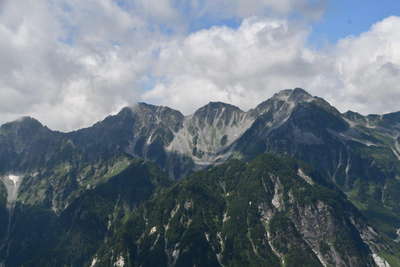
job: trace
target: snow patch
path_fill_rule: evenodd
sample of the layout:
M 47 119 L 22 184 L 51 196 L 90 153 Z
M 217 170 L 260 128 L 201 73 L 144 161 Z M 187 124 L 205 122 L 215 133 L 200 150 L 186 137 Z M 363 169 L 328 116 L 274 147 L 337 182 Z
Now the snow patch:
M 1 180 L 5 186 L 7 191 L 7 206 L 10 210 L 11 209 L 13 208 L 18 196 L 18 194 L 19 188 L 22 182 L 22 176 L 17 175 L 13 174 L 9 174 L 9 175 L 1 177 Z
M 154 250 L 154 249 L 156 246 L 160 238 L 160 234 L 157 234 L 157 236 L 150 249 L 150 250 Z
M 389 263 L 384 259 L 379 256 L 380 255 L 374 254 L 372 256 L 375 262 L 378 267 L 391 267 Z
M 180 204 L 178 204 L 171 212 L 170 217 L 171 219 L 174 218 L 180 207 Z
M 282 255 L 273 245 L 271 241 L 270 243 L 271 239 L 271 235 L 270 232 L 267 231 L 267 237 L 268 237 L 267 241 L 270 247 L 274 254 L 278 257 L 281 262 L 282 265 L 285 266 L 285 262 L 284 255 Z
M 150 235 L 151 235 L 157 232 L 157 227 L 155 226 L 153 227 L 152 227 L 150 231 Z
M 94 257 L 91 263 L 90 267 L 94 267 L 98 261 L 97 257 Z
M 328 267 L 327 263 L 326 263 L 324 258 L 322 254 L 317 251 L 316 249 L 312 248 L 312 250 L 317 257 L 320 262 L 324 267 Z
M 350 155 L 347 160 L 347 162 L 345 170 L 346 178 L 348 178 L 350 169 L 351 168 L 351 164 Z
M 180 204 L 178 204 L 173 208 L 175 209 L 172 209 L 170 213 L 170 217 L 168 221 L 167 225 L 164 225 L 165 231 L 168 231 L 170 227 L 170 223 L 171 221 L 175 216 L 179 210 L 180 208 Z
M 177 248 L 175 248 L 172 253 L 173 261 L 175 264 L 180 254 L 180 250 Z
M 281 205 L 280 201 L 279 197 L 280 198 L 279 194 L 275 194 L 273 199 L 272 200 L 272 204 L 276 207 L 274 208 L 280 209 Z
M 392 151 L 398 160 L 400 160 L 400 156 L 399 152 L 396 152 L 398 151 L 392 148 Z
M 222 234 L 221 232 L 217 232 L 217 238 L 220 246 L 221 254 L 222 255 L 225 249 L 224 238 L 223 240 Z
M 308 183 L 308 184 L 313 185 L 314 183 L 314 182 L 311 177 L 305 174 L 303 170 L 299 168 L 298 171 L 298 173 L 297 173 L 299 177 L 300 177 Z
M 230 216 L 227 215 L 227 212 L 225 212 L 223 216 L 223 223 L 224 223 L 230 219 Z
M 353 121 L 345 117 L 342 117 L 349 125 L 352 128 L 354 128 L 358 126 L 367 127 L 365 128 L 373 129 L 378 128 L 375 125 L 371 124 L 371 120 L 368 118 L 367 117 L 365 118 L 366 122 L 357 121 Z
M 378 146 L 380 145 L 371 142 L 369 141 L 364 140 L 357 138 L 354 137 L 343 133 L 340 133 L 339 135 L 347 140 L 349 140 L 360 143 L 361 144 L 368 146 L 368 147 L 373 146 L 379 147 Z
M 393 153 L 394 153 L 398 160 L 400 160 L 400 145 L 398 141 L 399 136 L 395 136 L 394 141 L 394 148 L 392 148 Z
M 399 244 L 400 240 L 400 228 L 396 230 L 397 238 L 396 237 L 395 242 L 398 242 Z
M 193 206 L 193 202 L 190 200 L 186 201 L 184 204 L 184 208 L 187 210 L 191 209 Z
M 151 133 L 148 138 L 146 142 L 147 145 L 150 145 L 152 143 L 153 133 Z
M 206 240 L 209 242 L 210 242 L 210 237 L 209 233 L 205 233 Z
M 20 180 L 20 176 L 13 175 L 9 175 L 9 178 L 13 183 L 15 187 Z
M 282 199 L 283 196 L 281 190 L 282 185 L 281 184 L 278 177 L 277 176 L 275 180 L 274 195 L 272 200 L 272 204 L 276 209 L 281 210 L 283 206 Z
M 117 260 L 114 264 L 115 267 L 124 267 L 125 265 L 125 261 L 123 256 L 121 256 L 123 255 L 119 256 Z

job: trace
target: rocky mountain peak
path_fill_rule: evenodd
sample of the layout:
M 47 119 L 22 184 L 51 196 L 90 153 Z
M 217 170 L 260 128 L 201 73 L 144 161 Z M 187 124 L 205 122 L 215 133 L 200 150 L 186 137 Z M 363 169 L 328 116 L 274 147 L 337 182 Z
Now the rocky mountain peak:
M 296 89 L 293 89 L 289 98 L 290 101 L 301 102 L 307 102 L 314 98 L 313 97 L 313 96 L 303 89 L 299 88 L 294 88 Z
M 3 138 L 13 138 L 15 142 L 15 140 L 29 140 L 33 138 L 33 136 L 47 134 L 51 132 L 48 128 L 44 126 L 37 120 L 31 117 L 23 117 L 15 121 L 11 122 L 5 124 L 0 127 L 0 136 L 3 136 Z
M 137 103 L 135 106 L 131 107 L 134 117 L 136 118 L 144 124 L 148 125 L 150 124 L 163 125 L 176 131 L 181 127 L 184 119 L 184 115 L 180 112 L 171 108 L 163 106 L 158 106 L 145 103 Z
M 165 106 L 160 106 L 149 104 L 143 102 L 139 102 L 131 108 L 132 111 L 136 113 L 143 114 L 149 114 L 157 116 L 168 115 L 174 115 L 178 117 L 184 117 L 182 113 L 178 111 Z
M 19 119 L 12 122 L 7 123 L 1 126 L 7 128 L 21 128 L 32 129 L 36 129 L 44 127 L 39 121 L 33 118 L 28 116 L 26 116 L 19 118 Z
M 244 112 L 239 108 L 235 106 L 221 102 L 210 102 L 210 103 L 202 107 L 195 112 L 192 119 L 199 121 L 199 126 L 203 128 L 206 124 L 211 125 L 215 124 L 218 127 L 223 127 L 229 124 L 234 124 L 243 116 Z
M 207 165 L 220 159 L 218 153 L 227 148 L 245 132 L 255 120 L 248 114 L 237 107 L 232 105 L 220 102 L 211 102 L 196 111 L 193 115 L 187 116 L 180 131 L 176 134 L 174 139 L 168 148 L 168 150 L 191 156 L 196 164 L 201 165 Z
M 302 102 L 308 102 L 313 99 L 313 96 L 303 89 L 299 88 L 294 88 L 296 89 L 286 89 L 279 92 L 273 95 L 274 96 L 270 99 L 284 101 Z
M 222 102 L 216 101 L 218 102 L 213 102 L 211 101 L 206 105 L 198 109 L 195 113 L 198 113 L 206 111 L 222 110 L 231 111 L 243 112 L 241 109 L 233 105 Z
M 284 113 L 290 113 L 297 104 L 302 103 L 306 103 L 316 101 L 314 100 L 318 100 L 303 89 L 299 88 L 289 89 L 283 90 L 275 94 L 269 99 L 265 101 L 260 104 L 254 109 L 250 111 L 251 115 L 255 117 L 268 112 L 272 112 L 275 113 L 280 111 L 284 111 Z

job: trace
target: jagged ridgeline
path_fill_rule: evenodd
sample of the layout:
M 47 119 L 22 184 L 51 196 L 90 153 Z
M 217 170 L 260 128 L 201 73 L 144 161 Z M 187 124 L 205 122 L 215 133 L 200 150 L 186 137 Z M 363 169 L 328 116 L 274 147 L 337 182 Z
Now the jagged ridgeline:
M 188 116 L 169 108 L 140 103 L 126 108 L 91 127 L 67 133 L 52 131 L 33 118 L 26 117 L 0 126 L 0 265 L 13 266 L 299 266 L 400 266 L 398 246 L 400 227 L 400 113 L 364 116 L 354 112 L 341 113 L 326 101 L 298 89 L 284 90 L 247 112 L 229 104 L 212 102 Z

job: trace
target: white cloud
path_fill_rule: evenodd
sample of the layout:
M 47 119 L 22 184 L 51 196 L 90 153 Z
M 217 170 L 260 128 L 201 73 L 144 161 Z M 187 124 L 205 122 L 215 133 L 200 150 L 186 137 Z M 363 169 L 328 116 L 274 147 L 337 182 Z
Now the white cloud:
M 285 88 L 302 87 L 307 89 L 312 93 L 326 98 L 343 111 L 350 109 L 365 113 L 379 113 L 400 110 L 397 103 L 400 99 L 400 32 L 400 17 L 390 17 L 372 26 L 368 32 L 341 40 L 335 45 L 323 51 L 317 51 L 307 48 L 308 28 L 283 19 L 246 19 L 237 30 L 221 27 L 216 27 L 192 34 L 182 41 L 169 44 L 161 52 L 156 74 L 162 77 L 161 82 L 152 90 L 142 95 L 145 100 L 175 107 L 188 113 L 211 100 L 230 102 L 246 109 L 253 107 L 277 91 Z
M 138 85 L 147 74 L 151 62 L 154 40 L 159 35 L 155 32 L 150 36 L 146 36 L 146 26 L 140 17 L 126 12 L 112 1 L 105 0 L 77 1 L 4 1 L 0 14 L 0 93 L 0 121 L 4 122 L 22 115 L 30 115 L 36 117 L 53 128 L 67 130 L 89 125 L 124 106 L 136 101 L 140 92 Z
M 28 0 L 24 1 L 2 0 L 0 4 L 0 98 L 0 123 L 11 120 L 23 115 L 32 115 L 54 129 L 68 130 L 89 125 L 124 106 L 134 103 L 142 93 L 144 87 L 148 87 L 153 82 L 151 68 L 157 61 L 157 51 L 171 40 L 179 40 L 184 35 L 192 22 L 200 19 L 219 18 L 217 14 L 224 11 L 221 19 L 241 16 L 260 11 L 252 2 L 236 1 L 232 3 L 232 10 L 224 10 L 228 2 L 224 0 L 216 1 L 144 0 L 90 0 L 86 1 L 72 0 Z M 272 1 L 260 2 L 260 9 L 272 8 L 275 12 L 282 7 L 271 6 Z
M 0 0 L 0 123 L 15 119 L 23 115 L 32 115 L 54 129 L 68 130 L 89 125 L 124 106 L 140 100 L 167 105 L 190 114 L 195 108 L 214 100 L 230 102 L 247 110 L 283 88 L 304 87 L 314 94 L 325 97 L 343 110 L 350 108 L 364 113 L 393 111 L 397 109 L 397 102 L 400 98 L 399 78 L 400 68 L 399 36 L 400 18 L 392 17 L 376 24 L 368 32 L 342 40 L 325 51 L 317 51 L 307 48 L 307 40 L 310 30 L 306 21 L 298 22 L 286 18 L 296 10 L 309 18 L 317 18 L 323 13 L 325 1 L 299 0 L 272 1 L 268 0 L 163 0 L 159 1 L 147 0 L 30 0 L 22 1 Z M 232 18 L 244 21 L 238 29 L 219 26 L 192 33 L 187 32 L 191 24 L 202 21 L 206 24 Z
M 159 62 L 154 73 L 163 78 L 163 82 L 157 85 L 154 90 L 148 92 L 143 96 L 145 100 L 171 105 L 180 109 L 187 113 L 211 100 L 230 102 L 245 108 L 253 107 L 262 99 L 270 95 L 279 88 L 293 87 L 299 84 L 310 75 L 314 75 L 313 68 L 308 59 L 310 52 L 303 48 L 308 32 L 306 28 L 292 25 L 285 20 L 259 19 L 254 18 L 245 20 L 239 28 L 235 30 L 225 27 L 216 27 L 192 34 L 182 41 L 173 42 L 161 49 Z
M 400 98 L 400 33 L 398 29 L 400 28 L 400 17 L 390 17 L 373 25 L 369 31 L 357 36 L 349 37 L 340 41 L 333 52 L 328 55 L 334 59 L 334 68 L 335 74 L 343 85 L 335 89 L 337 96 L 334 100 L 342 109 L 354 109 L 364 113 L 380 113 L 400 110 L 399 102 Z

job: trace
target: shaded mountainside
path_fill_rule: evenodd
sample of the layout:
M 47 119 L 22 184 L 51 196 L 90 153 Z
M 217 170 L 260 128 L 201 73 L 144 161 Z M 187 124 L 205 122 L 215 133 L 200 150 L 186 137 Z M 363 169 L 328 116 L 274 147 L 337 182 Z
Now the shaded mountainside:
M 93 254 L 109 235 L 114 227 L 118 227 L 119 223 L 123 222 L 126 215 L 132 211 L 162 188 L 167 186 L 171 183 L 167 176 L 162 173 L 157 166 L 138 160 L 131 159 L 126 166 L 110 175 L 103 176 L 95 188 L 90 188 L 76 196 L 64 210 L 57 212 L 43 202 L 27 204 L 22 201 L 17 203 L 13 210 L 9 210 L 10 216 L 10 226 L 5 228 L 8 232 L 2 238 L 3 242 L 0 248 L 0 255 L 5 266 L 84 266 L 88 257 Z
M 214 168 L 198 172 L 185 179 L 153 198 L 130 216 L 122 226 L 92 258 L 92 266 L 115 266 L 119 263 L 123 263 L 127 266 L 376 266 L 376 262 L 385 262 L 384 257 L 393 260 L 397 252 L 392 242 L 381 238 L 373 228 L 368 226 L 364 218 L 340 191 L 306 166 L 288 158 L 263 155 L 248 163 L 235 160 Z
M 16 203 L 7 244 L 1 251 L 5 266 L 249 266 L 386 266 L 379 263 L 395 265 L 399 258 L 399 249 L 396 243 L 381 236 L 335 186 L 306 165 L 289 158 L 270 155 L 262 155 L 249 162 L 232 160 L 220 166 L 197 172 L 173 184 L 155 165 L 139 160 L 132 160 L 128 166 L 92 189 L 88 189 L 72 201 L 70 205 L 58 214 L 48 207 Z
M 192 173 L 235 159 L 249 161 L 264 153 L 283 154 L 306 162 L 321 174 L 318 184 L 343 193 L 338 197 L 344 201 L 347 212 L 342 217 L 350 220 L 350 214 L 358 218 L 364 217 L 379 233 L 374 238 L 400 241 L 400 112 L 383 115 L 363 115 L 350 111 L 342 114 L 323 99 L 312 96 L 302 89 L 297 88 L 292 90 L 283 90 L 255 108 L 245 112 L 234 106 L 219 102 L 212 102 L 188 116 L 170 108 L 142 103 L 122 109 L 118 114 L 110 116 L 88 128 L 66 133 L 52 131 L 33 118 L 27 117 L 2 125 L 0 132 L 0 267 L 3 259 L 17 266 L 21 262 L 30 260 L 39 266 L 45 266 L 48 262 L 42 262 L 34 256 L 46 252 L 49 247 L 54 247 L 54 259 L 81 267 L 105 239 L 114 240 L 123 247 L 117 252 L 126 253 L 126 245 L 117 233 L 126 228 L 125 216 L 151 219 L 149 214 L 130 213 L 141 203 L 151 198 L 155 205 L 162 205 L 151 194 L 175 180 L 185 179 L 174 187 L 176 197 L 185 192 L 185 182 L 194 182 L 195 177 L 206 182 L 208 172 Z M 126 173 L 130 166 L 137 165 L 150 166 L 153 171 L 166 173 L 162 183 L 151 182 L 153 188 L 133 204 L 131 196 L 116 205 L 120 193 L 125 196 L 124 189 L 134 195 L 141 193 L 112 182 L 121 173 Z M 302 214 L 298 207 L 290 207 L 288 214 L 276 208 L 271 211 L 277 219 L 282 212 L 286 214 L 280 222 L 293 232 L 292 240 L 300 239 L 293 245 L 310 259 L 315 256 L 320 264 L 331 264 L 333 255 L 321 261 L 321 249 L 305 237 L 296 223 L 294 213 Z M 214 262 L 217 248 L 214 243 L 222 239 L 208 234 L 208 248 L 203 239 L 196 240 L 205 246 L 203 252 L 211 255 L 206 264 L 232 265 L 257 259 L 264 265 L 269 255 L 282 263 L 285 252 L 276 252 L 274 246 L 263 244 L 264 254 L 257 255 L 259 248 L 246 253 L 247 258 L 233 259 L 226 255 Z M 83 217 L 79 225 L 90 219 L 84 215 L 76 215 L 76 210 L 85 210 L 89 215 L 94 209 L 102 215 L 95 215 L 94 223 L 104 220 L 114 206 L 124 211 L 118 231 L 102 226 L 90 238 L 80 233 L 85 231 L 71 221 L 70 217 Z M 364 240 L 361 244 L 355 236 L 351 246 L 364 249 L 352 251 L 366 260 L 358 266 L 371 266 L 371 257 L 376 251 Z M 225 212 L 229 197 L 218 198 L 215 191 L 209 197 L 214 200 L 203 205 L 219 216 L 221 202 Z M 110 190 L 114 192 L 109 198 L 101 196 L 98 202 L 101 208 L 95 205 L 79 206 L 93 198 L 97 199 L 98 190 Z M 346 230 L 354 226 L 360 234 L 362 230 L 360 225 L 367 225 L 363 218 L 350 223 L 342 221 L 338 225 Z M 136 240 L 135 259 L 147 264 L 142 258 L 142 241 Z M 156 174 L 138 174 L 134 172 L 126 176 L 141 180 Z M 344 266 L 356 266 L 349 256 L 341 255 Z M 174 256 L 165 250 L 162 256 L 172 265 Z M 362 216 L 349 206 L 345 196 L 355 205 Z M 107 255 L 114 260 L 117 254 L 109 255 L 104 250 L 97 260 L 104 260 L 101 255 Z M 249 228 L 260 229 L 259 221 L 251 217 L 247 218 L 258 222 Z M 25 228 L 26 222 L 40 230 L 32 232 L 32 228 Z M 14 251 L 24 251 L 24 257 L 18 258 Z M 218 222 L 205 222 L 211 227 L 217 228 Z M 242 202 L 243 213 L 249 209 Z M 273 235 L 268 229 L 261 234 Z M 319 210 L 317 205 L 316 216 L 325 210 Z M 54 236 L 44 234 L 50 229 Z M 329 252 L 337 253 L 331 246 Z M 92 248 L 81 250 L 80 246 Z M 125 259 L 132 257 L 123 253 Z M 216 181 L 223 178 L 213 176 Z M 70 253 L 77 250 L 75 257 Z M 290 191 L 291 186 L 286 185 L 286 189 Z M 72 238 L 74 230 L 78 233 Z M 234 188 L 238 193 L 241 188 Z

